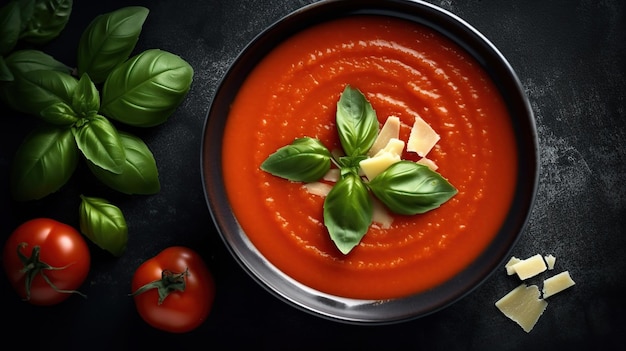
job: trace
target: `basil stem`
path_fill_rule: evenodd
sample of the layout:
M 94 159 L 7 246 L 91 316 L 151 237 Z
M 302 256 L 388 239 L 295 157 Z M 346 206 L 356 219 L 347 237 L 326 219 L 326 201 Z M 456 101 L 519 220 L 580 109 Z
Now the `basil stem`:
M 100 247 L 117 257 L 121 256 L 126 249 L 128 238 L 128 230 L 126 221 L 121 210 L 116 206 L 112 204 L 105 199 L 81 195 L 81 203 L 79 207 L 79 223 L 81 232 L 93 242 Z
M 373 144 L 379 131 L 379 123 L 374 110 L 363 94 L 359 90 L 354 89 L 347 85 L 342 94 L 337 104 L 336 122 L 340 140 L 343 150 L 347 156 L 352 156 L 365 155 Z
M 330 168 L 331 164 L 331 154 L 319 140 L 307 137 L 295 139 L 290 145 L 282 147 L 268 157 L 261 165 L 261 169 L 271 174 L 293 181 L 310 182 L 318 180 L 324 176 Z
M 368 230 L 372 222 L 373 210 L 373 203 L 366 187 L 358 175 L 352 173 L 348 173 L 333 186 L 325 199 L 323 212 L 324 222 L 335 245 L 344 254 L 348 254 L 361 240 Z
M 47 125 L 34 130 L 28 135 L 19 147 L 15 155 L 11 171 L 11 190 L 15 199 L 19 201 L 36 200 L 44 197 L 60 189 L 70 178 L 77 166 L 79 153 L 70 129 Z
M 439 174 L 426 166 L 409 161 L 400 161 L 392 165 L 369 182 L 368 187 L 378 199 L 382 202 L 392 211 L 399 214 L 412 215 L 426 212 L 436 208 L 448 200 L 457 193 L 457 189 L 453 187 L 450 183 Z

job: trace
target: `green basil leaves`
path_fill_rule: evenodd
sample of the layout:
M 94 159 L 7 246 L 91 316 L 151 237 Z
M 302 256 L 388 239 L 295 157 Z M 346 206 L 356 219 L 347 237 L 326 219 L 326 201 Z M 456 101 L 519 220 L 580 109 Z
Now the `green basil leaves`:
M 325 199 L 323 211 L 324 223 L 332 240 L 340 252 L 347 254 L 358 244 L 369 229 L 373 216 L 373 195 L 395 214 L 412 215 L 423 213 L 439 207 L 457 193 L 456 189 L 441 175 L 427 167 L 410 161 L 398 161 L 369 181 L 361 177 L 360 162 L 368 158 L 368 152 L 379 134 L 379 125 L 375 111 L 362 93 L 348 85 L 343 91 L 337 104 L 336 123 L 339 137 L 345 156 L 332 155 L 318 139 L 306 137 L 296 139 L 292 144 L 282 147 L 268 157 L 261 165 L 261 169 L 273 175 L 293 181 L 312 182 L 320 179 L 328 172 L 333 162 L 340 170 L 340 179 L 335 183 Z
M 447 201 L 458 192 L 447 180 L 446 180 L 439 174 L 426 166 L 409 161 L 399 161 L 389 167 L 369 182 L 368 186 L 375 196 L 392 211 L 399 214 L 408 215 L 413 215 L 427 212 L 436 208 Z
M 348 173 L 346 176 L 341 178 L 333 187 L 325 199 L 323 215 L 325 224 L 337 248 L 344 254 L 348 254 L 361 240 L 366 233 L 372 221 L 373 211 L 373 205 L 372 200 L 365 185 L 361 180 L 359 176 L 353 173 Z
M 108 76 L 104 84 L 103 93 L 102 112 L 109 117 L 129 125 L 143 127 L 151 127 L 164 123 L 185 97 L 190 88 L 193 76 L 193 70 L 191 66 L 178 56 L 158 49 L 151 49 L 133 57 L 126 62 L 116 67 Z
M 114 68 L 128 59 L 135 46 L 149 12 L 147 8 L 136 6 L 129 6 L 107 14 L 100 15 L 93 20 L 82 34 L 78 47 L 77 66 L 79 74 L 87 73 L 97 83 L 103 82 Z
M 274 175 L 293 181 L 310 182 L 318 180 L 327 173 L 331 165 L 331 154 L 319 140 L 306 137 L 297 139 L 290 145 L 283 147 L 278 150 L 262 163 L 261 169 Z
M 81 232 L 93 242 L 103 249 L 118 257 L 122 255 L 126 249 L 128 238 L 128 230 L 126 221 L 121 210 L 116 206 L 112 204 L 105 199 L 81 195 L 81 202 L 79 208 L 79 224 Z
M 131 126 L 151 127 L 164 123 L 186 97 L 192 83 L 194 71 L 190 65 L 179 56 L 157 49 L 146 50 L 130 58 L 150 10 L 139 6 L 125 7 L 96 17 L 82 33 L 77 50 L 77 68 L 73 69 L 36 49 L 12 51 L 19 40 L 40 43 L 58 34 L 68 21 L 72 6 L 72 0 L 14 0 L 0 9 L 0 99 L 16 111 L 39 117 L 48 127 L 35 131 L 20 147 L 14 161 L 12 172 L 14 198 L 22 201 L 38 199 L 58 190 L 70 177 L 81 154 L 96 178 L 109 187 L 126 194 L 154 194 L 160 191 L 157 163 L 147 144 L 138 137 L 119 130 L 112 120 Z

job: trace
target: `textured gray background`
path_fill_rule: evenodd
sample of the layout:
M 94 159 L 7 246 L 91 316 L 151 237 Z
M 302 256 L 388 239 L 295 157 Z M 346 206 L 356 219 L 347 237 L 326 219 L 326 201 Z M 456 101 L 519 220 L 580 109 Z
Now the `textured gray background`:
M 160 346 L 176 345 L 181 349 L 200 347 L 291 349 L 355 348 L 363 349 L 407 347 L 411 349 L 454 350 L 517 350 L 529 347 L 540 349 L 601 345 L 609 349 L 625 349 L 626 309 L 623 297 L 626 286 L 625 231 L 626 197 L 626 131 L 625 127 L 626 7 L 622 0 L 559 0 L 543 1 L 513 0 L 431 1 L 468 21 L 496 45 L 513 66 L 530 99 L 537 123 L 541 164 L 537 199 L 528 224 L 512 254 L 523 259 L 537 253 L 557 256 L 556 272 L 568 269 L 578 285 L 554 297 L 532 333 L 527 334 L 496 310 L 493 303 L 519 283 L 498 271 L 470 295 L 446 309 L 418 320 L 390 326 L 368 327 L 338 324 L 312 316 L 276 299 L 250 279 L 232 259 L 214 229 L 203 195 L 199 166 L 202 129 L 213 93 L 229 66 L 245 45 L 268 25 L 310 1 L 271 0 L 255 1 L 235 0 L 213 1 L 188 0 L 76 2 L 70 23 L 60 38 L 43 49 L 68 65 L 75 65 L 75 49 L 81 32 L 96 15 L 128 5 L 144 5 L 151 10 L 136 49 L 159 48 L 181 55 L 195 68 L 195 81 L 185 102 L 164 126 L 136 131 L 153 150 L 161 173 L 162 191 L 154 197 L 129 197 L 107 192 L 82 168 L 62 191 L 37 202 L 22 204 L 12 202 L 8 195 L 8 166 L 19 143 L 32 126 L 33 120 L 1 108 L 0 149 L 0 238 L 2 242 L 19 223 L 37 216 L 52 217 L 77 226 L 78 194 L 104 196 L 120 206 L 127 217 L 131 235 L 127 253 L 117 260 L 93 249 L 93 267 L 84 288 L 89 300 L 74 298 L 52 308 L 39 308 L 20 302 L 9 288 L 4 273 L 0 273 L 0 307 L 6 323 L 0 334 L 7 341 L 26 334 L 25 346 L 53 345 L 70 349 L 128 349 L 158 341 Z M 217 296 L 210 318 L 197 330 L 184 336 L 164 334 L 149 327 L 139 319 L 128 295 L 131 275 L 140 263 L 170 245 L 186 245 L 199 250 L 216 276 Z

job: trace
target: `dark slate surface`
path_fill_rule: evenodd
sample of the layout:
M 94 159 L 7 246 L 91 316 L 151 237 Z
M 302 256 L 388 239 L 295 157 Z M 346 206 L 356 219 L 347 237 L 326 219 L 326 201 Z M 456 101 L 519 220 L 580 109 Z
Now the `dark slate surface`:
M 60 305 L 48 308 L 34 307 L 20 301 L 9 287 L 4 273 L 0 273 L 0 308 L 4 321 L 0 334 L 4 342 L 13 341 L 31 347 L 50 345 L 67 349 L 129 349 L 158 342 L 158 349 L 176 345 L 181 349 L 203 348 L 320 349 L 365 349 L 407 347 L 414 349 L 453 350 L 508 350 L 603 346 L 610 350 L 626 348 L 626 304 L 622 297 L 626 288 L 625 230 L 626 198 L 626 131 L 625 127 L 626 7 L 621 0 L 566 0 L 536 1 L 516 0 L 430 1 L 465 19 L 495 44 L 511 63 L 530 99 L 536 117 L 541 161 L 537 199 L 527 227 L 511 254 L 523 258 L 539 253 L 557 255 L 557 271 L 569 270 L 577 285 L 553 299 L 530 335 L 497 311 L 493 303 L 519 283 L 498 271 L 470 295 L 446 309 L 420 319 L 396 325 L 369 327 L 340 324 L 313 316 L 278 300 L 259 286 L 237 265 L 216 233 L 204 200 L 199 165 L 202 130 L 212 95 L 229 66 L 244 45 L 274 21 L 311 1 L 266 0 L 260 1 L 233 0 L 223 1 L 182 0 L 76 2 L 70 23 L 60 38 L 42 49 L 68 65 L 75 65 L 75 49 L 82 31 L 95 15 L 129 5 L 144 5 L 151 10 L 136 49 L 160 48 L 183 56 L 195 69 L 195 80 L 187 99 L 165 125 L 147 130 L 133 130 L 149 144 L 159 164 L 163 191 L 152 197 L 128 197 L 111 192 L 96 183 L 85 169 L 79 169 L 69 184 L 58 193 L 39 201 L 22 204 L 13 202 L 8 195 L 8 166 L 20 141 L 32 127 L 33 119 L 2 108 L 0 135 L 0 240 L 6 238 L 19 223 L 37 216 L 51 217 L 77 226 L 78 194 L 105 196 L 124 210 L 131 234 L 127 253 L 118 259 L 93 249 L 93 268 L 83 288 L 89 299 L 72 298 Z M 209 318 L 199 329 L 185 335 L 172 335 L 152 329 L 140 319 L 128 294 L 133 270 L 143 261 L 170 245 L 188 245 L 200 252 L 215 275 L 218 289 L 214 307 Z

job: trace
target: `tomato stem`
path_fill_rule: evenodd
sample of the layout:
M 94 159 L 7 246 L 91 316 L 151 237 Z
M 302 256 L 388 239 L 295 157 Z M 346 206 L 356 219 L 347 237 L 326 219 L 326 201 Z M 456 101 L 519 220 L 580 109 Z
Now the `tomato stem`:
M 20 271 L 25 274 L 25 296 L 24 301 L 30 300 L 32 282 L 39 273 L 47 284 L 57 292 L 62 293 L 74 293 L 86 298 L 86 295 L 76 290 L 70 290 L 60 289 L 46 276 L 45 271 L 50 270 L 61 270 L 67 268 L 69 265 L 61 267 L 54 267 L 40 260 L 40 248 L 37 244 L 33 248 L 29 258 L 20 251 L 27 246 L 27 243 L 23 242 L 17 246 L 17 254 L 24 266 Z
M 158 301 L 158 305 L 161 305 L 162 303 L 169 294 L 176 291 L 184 292 L 186 285 L 186 281 L 185 279 L 188 274 L 188 268 L 186 268 L 184 272 L 180 273 L 172 272 L 168 270 L 162 270 L 161 279 L 153 281 L 142 286 L 129 296 L 135 296 L 152 289 L 157 289 L 159 297 Z

